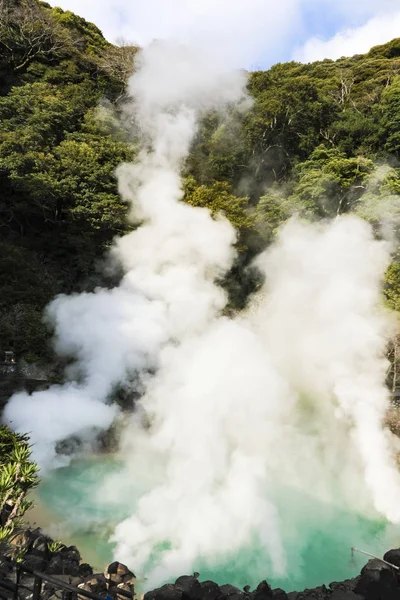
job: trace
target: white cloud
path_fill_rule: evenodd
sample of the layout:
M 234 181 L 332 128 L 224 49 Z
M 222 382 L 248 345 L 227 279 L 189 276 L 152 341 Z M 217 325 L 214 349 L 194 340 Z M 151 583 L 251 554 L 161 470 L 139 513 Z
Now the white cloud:
M 311 62 L 325 59 L 323 58 L 337 59 L 344 56 L 351 56 L 368 52 L 372 46 L 386 43 L 392 39 L 400 36 L 400 10 L 383 15 L 379 15 L 371 18 L 361 26 L 349 28 L 339 32 L 329 39 L 325 40 L 317 37 L 312 37 L 301 47 L 295 50 L 293 57 L 296 60 L 302 62 Z
M 52 0 L 50 4 L 72 11 L 97 25 L 103 32 L 106 38 L 113 42 L 120 36 L 139 45 L 146 45 L 155 39 L 172 39 L 182 43 L 190 42 L 191 47 L 196 39 L 207 48 L 209 39 L 215 51 L 216 39 L 221 50 L 229 42 L 229 53 L 236 52 L 235 66 L 246 67 L 270 55 L 274 58 L 277 54 L 277 49 L 283 48 L 301 20 L 300 8 L 301 0 L 281 0 L 277 3 L 273 0 L 149 0 L 144 1 L 138 0 L 87 0 L 83 3 L 79 0 Z M 235 44 L 231 43 L 235 36 Z
M 88 0 L 50 0 L 50 4 L 72 11 L 97 25 L 109 41 L 114 42 L 121 37 L 129 41 L 144 46 L 156 39 L 172 39 L 192 45 L 195 39 L 206 47 L 210 45 L 215 49 L 217 39 L 222 52 L 228 45 L 227 55 L 234 66 L 250 68 L 261 64 L 267 66 L 275 61 L 289 59 L 292 53 L 294 59 L 305 62 L 327 58 L 336 58 L 366 52 L 374 45 L 386 42 L 400 35 L 400 14 L 398 0 L 363 0 L 281 0 L 277 2 L 272 0 Z M 227 44 L 233 33 L 236 37 L 235 51 L 232 55 L 232 43 Z M 326 32 L 327 24 L 335 23 L 338 30 Z M 313 22 L 312 31 L 306 29 L 309 22 Z M 309 39 L 302 45 L 303 39 L 308 35 Z

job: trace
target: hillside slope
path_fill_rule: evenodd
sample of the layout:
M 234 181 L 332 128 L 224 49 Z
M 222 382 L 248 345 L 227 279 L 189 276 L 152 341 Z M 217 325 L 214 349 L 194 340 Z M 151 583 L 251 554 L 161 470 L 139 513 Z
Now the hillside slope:
M 0 352 L 11 347 L 21 356 L 31 360 L 49 360 L 48 333 L 42 321 L 43 308 L 56 293 L 93 289 L 93 285 L 111 283 L 98 269 L 98 260 L 111 245 L 113 238 L 129 230 L 126 205 L 119 199 L 114 171 L 118 163 L 135 158 L 135 138 L 118 119 L 125 103 L 124 90 L 138 48 L 129 46 L 115 47 L 108 43 L 96 27 L 77 16 L 36 0 L 1 0 L 0 15 Z M 249 74 L 249 90 L 255 101 L 247 116 L 231 110 L 229 116 L 208 115 L 204 118 L 185 169 L 185 200 L 194 206 L 208 206 L 213 213 L 223 211 L 239 231 L 240 258 L 225 283 L 229 289 L 232 307 L 240 308 L 257 283 L 255 275 L 245 269 L 255 252 L 270 241 L 278 225 L 296 211 L 314 219 L 354 211 L 376 224 L 383 204 L 400 190 L 400 39 L 372 49 L 368 54 L 335 61 L 327 60 L 306 65 L 293 62 L 273 66 L 270 70 Z M 400 265 L 395 261 L 388 273 L 386 294 L 391 307 L 400 309 Z

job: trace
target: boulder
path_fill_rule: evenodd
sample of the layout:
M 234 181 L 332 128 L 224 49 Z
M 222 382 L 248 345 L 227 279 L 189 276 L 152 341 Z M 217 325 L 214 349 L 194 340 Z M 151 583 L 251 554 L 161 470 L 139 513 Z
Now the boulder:
M 47 570 L 49 563 L 46 559 L 39 556 L 27 554 L 24 557 L 22 564 L 29 569 L 42 572 Z
M 143 600 L 182 600 L 183 593 L 182 589 L 174 585 L 170 584 L 166 584 L 161 587 L 154 590 L 146 593 Z
M 218 600 L 222 595 L 221 591 L 219 587 L 216 583 L 212 581 L 207 580 L 200 583 L 201 592 L 201 596 L 202 600 Z
M 200 588 L 200 584 L 197 578 L 198 577 L 192 576 L 182 576 L 178 578 L 175 582 L 175 585 L 179 586 L 184 592 L 189 592 L 193 589 L 198 588 Z
M 74 562 L 78 564 L 78 566 L 81 560 L 81 556 L 78 550 L 75 546 L 65 547 L 64 545 L 64 547 L 60 549 L 58 553 L 65 561 L 70 562 Z
M 108 591 L 108 587 L 107 582 L 103 574 L 94 574 L 86 578 L 82 584 L 78 585 L 78 588 L 86 590 L 98 595 L 106 596 Z
M 400 568 L 400 549 L 393 549 L 391 550 L 387 551 L 383 558 L 386 561 Z
M 127 600 L 127 593 L 132 599 L 134 596 L 134 588 L 133 584 L 127 583 L 119 583 L 116 589 L 116 599 L 119 600 Z
M 50 575 L 68 575 L 74 577 L 79 577 L 79 569 L 81 557 L 79 552 L 75 546 L 65 547 L 64 545 L 58 552 L 54 553 L 46 569 L 46 573 Z
M 92 567 L 88 564 L 87 563 L 83 563 L 79 565 L 78 572 L 78 576 L 82 578 L 86 578 L 91 576 L 92 574 L 93 576 L 93 571 Z
M 46 569 L 46 573 L 50 575 L 59 575 L 64 574 L 64 564 L 61 556 L 57 554 L 52 557 L 52 558 Z
M 201 585 L 197 578 L 196 574 L 192 576 L 181 576 L 175 581 L 175 585 L 182 590 L 183 594 L 182 598 L 185 600 L 202 600 L 203 596 Z
M 269 584 L 264 580 L 260 582 L 255 591 L 253 592 L 252 597 L 253 600 L 267 600 L 272 598 L 273 596 L 273 592 Z
M 127 566 L 116 561 L 107 565 L 107 566 L 104 572 L 104 576 L 107 582 L 108 582 L 112 585 L 118 585 L 122 583 L 128 583 L 134 585 L 136 578 L 133 572 L 129 570 Z
M 232 585 L 228 584 L 227 584 L 220 586 L 221 596 L 221 598 L 232 600 L 244 600 L 245 598 L 245 593 L 241 590 Z
M 287 600 L 288 597 L 285 591 L 280 588 L 277 588 L 272 591 L 272 595 L 274 599 L 279 600 Z
M 355 594 L 361 595 L 367 600 L 399 600 L 400 594 L 400 587 L 396 574 L 392 568 L 384 563 L 376 559 L 371 559 L 362 570 L 360 578 L 354 590 Z
M 26 553 L 24 559 L 24 565 L 34 570 L 42 571 L 46 569 L 51 559 L 51 552 L 49 549 L 48 544 L 51 539 L 46 536 L 41 534 L 35 535 L 36 532 L 32 532 L 33 534 L 28 540 Z

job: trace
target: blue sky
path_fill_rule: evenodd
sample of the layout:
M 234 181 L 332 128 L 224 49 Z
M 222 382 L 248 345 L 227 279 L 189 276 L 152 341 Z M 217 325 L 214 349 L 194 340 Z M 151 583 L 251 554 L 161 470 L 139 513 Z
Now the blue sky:
M 173 38 L 185 44 L 195 38 L 206 45 L 210 36 L 214 41 L 220 36 L 221 44 L 233 49 L 236 37 L 236 47 L 241 50 L 235 53 L 235 59 L 239 67 L 267 67 L 274 62 L 294 59 L 305 62 L 327 58 L 333 58 L 366 52 L 372 46 L 400 36 L 400 0 L 83 0 L 51 0 L 51 4 L 74 12 L 96 24 L 110 41 L 115 42 L 119 37 L 144 46 L 156 38 Z

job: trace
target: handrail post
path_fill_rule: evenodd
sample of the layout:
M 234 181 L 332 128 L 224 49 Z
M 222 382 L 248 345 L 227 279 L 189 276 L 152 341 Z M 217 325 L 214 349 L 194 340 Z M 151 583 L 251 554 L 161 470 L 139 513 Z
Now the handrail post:
M 38 576 L 36 576 L 34 580 L 32 600 L 40 600 L 41 593 L 42 587 L 42 578 Z
M 62 595 L 62 600 L 74 600 L 74 593 L 68 590 L 63 590 Z M 76 596 L 75 594 L 75 598 L 76 600 Z
M 20 563 L 16 563 L 16 582 L 14 596 L 14 600 L 18 600 L 18 593 L 20 581 L 21 571 L 21 567 Z

